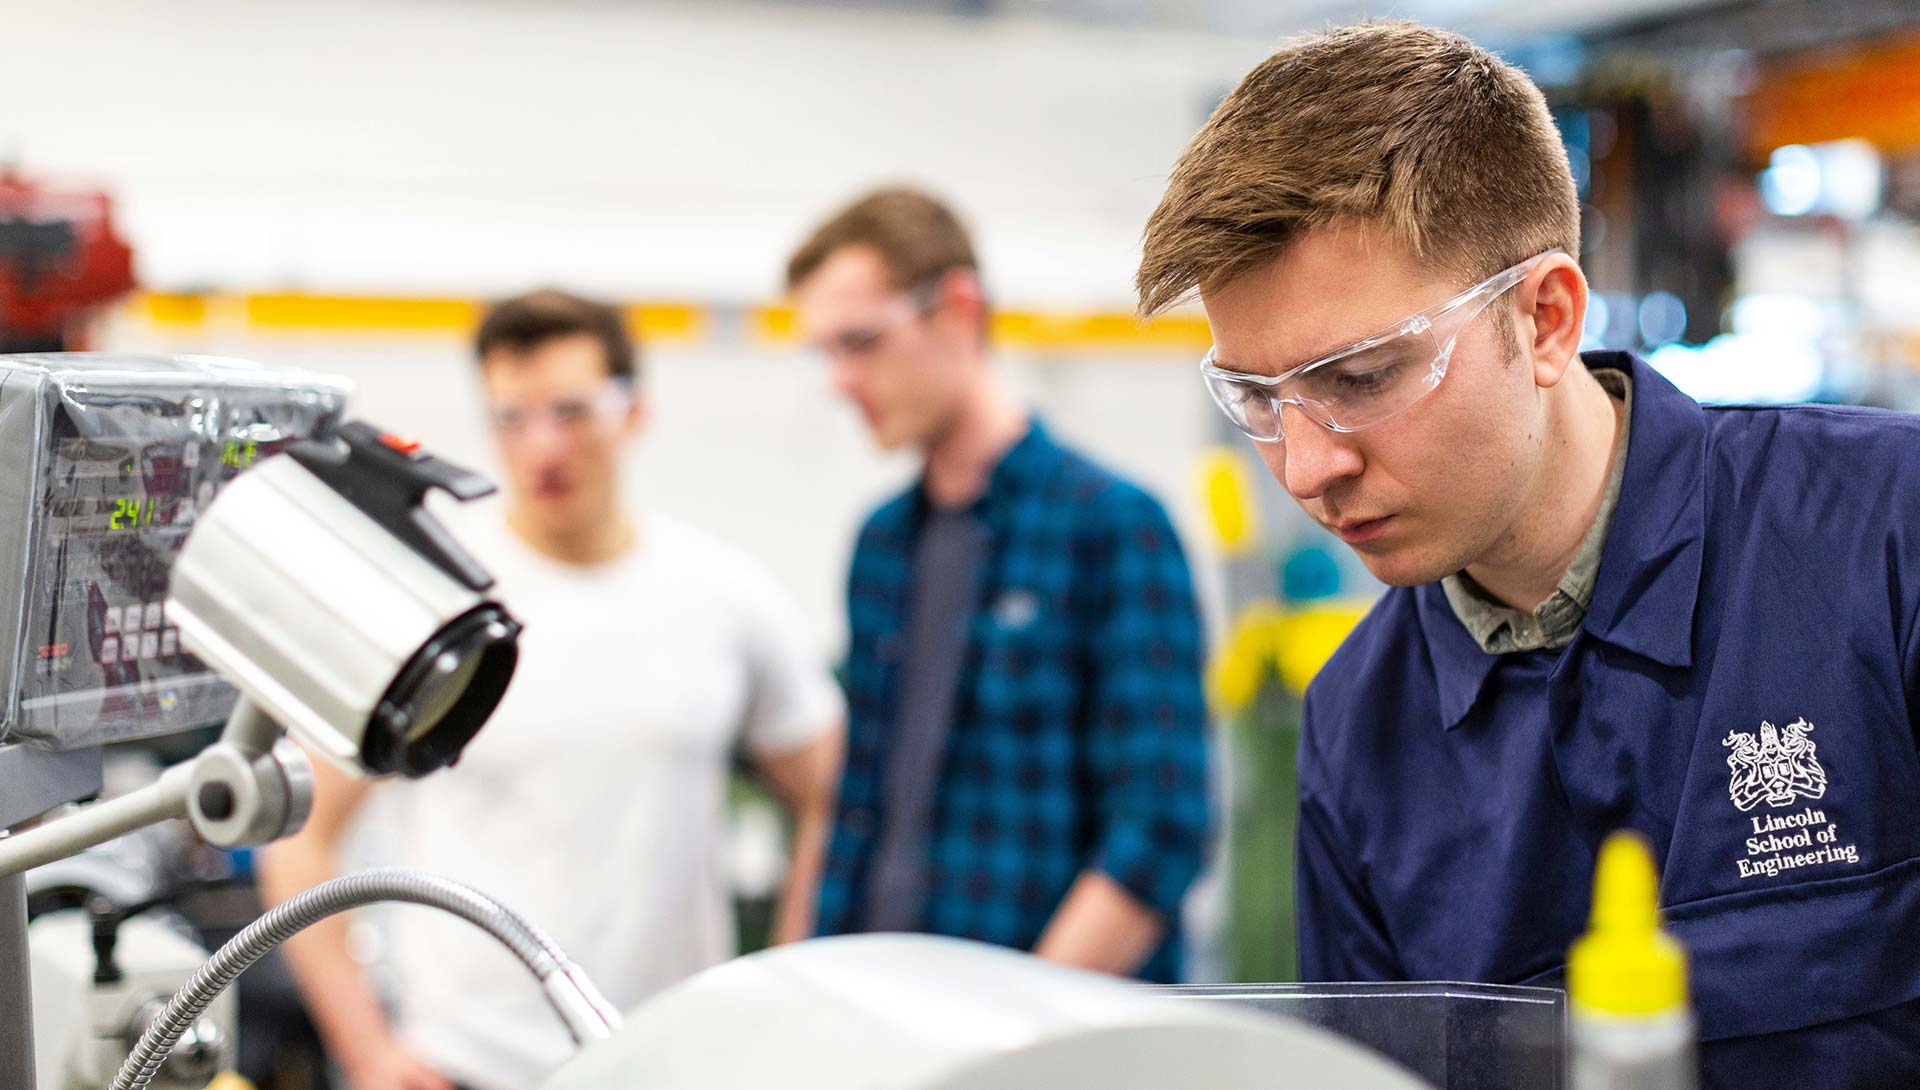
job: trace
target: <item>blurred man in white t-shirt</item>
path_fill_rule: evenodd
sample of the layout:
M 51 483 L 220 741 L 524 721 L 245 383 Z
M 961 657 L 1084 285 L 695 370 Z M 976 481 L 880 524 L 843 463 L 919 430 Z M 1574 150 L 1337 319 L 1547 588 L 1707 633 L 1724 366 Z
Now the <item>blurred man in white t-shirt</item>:
M 776 942 L 807 936 L 840 752 L 843 708 L 837 687 L 809 647 L 796 610 L 766 572 L 739 551 L 658 514 L 631 514 L 619 501 L 618 461 L 646 423 L 630 343 L 616 311 L 560 292 L 540 292 L 499 303 L 483 320 L 476 345 L 506 476 L 505 522 L 463 533 L 524 625 L 519 667 L 502 705 L 454 769 L 418 781 L 370 783 L 320 763 L 314 814 L 305 831 L 266 853 L 260 886 L 275 903 L 340 872 L 338 852 L 351 819 L 372 800 L 360 839 L 381 861 L 445 873 L 499 898 L 548 931 L 621 1008 L 734 953 L 734 926 L 723 859 L 724 796 L 731 752 L 743 746 L 794 818 L 793 861 L 774 924 Z M 477 930 L 451 917 L 403 907 L 391 914 L 383 963 L 394 985 L 392 1018 L 349 948 L 347 922 L 336 917 L 288 944 L 288 956 L 322 1036 L 353 1090 L 527 1090 L 572 1052 L 569 1040 L 522 967 Z

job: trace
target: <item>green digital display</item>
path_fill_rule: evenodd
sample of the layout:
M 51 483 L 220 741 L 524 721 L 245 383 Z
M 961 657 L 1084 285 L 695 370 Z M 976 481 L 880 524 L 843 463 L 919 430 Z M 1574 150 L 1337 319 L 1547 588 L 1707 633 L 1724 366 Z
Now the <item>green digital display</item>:
M 157 508 L 157 499 L 149 498 L 143 501 L 139 499 L 116 499 L 109 523 L 109 527 L 114 530 L 131 529 L 154 524 Z
M 257 444 L 251 440 L 245 441 L 231 441 L 224 444 L 222 455 L 222 464 L 230 468 L 243 469 L 250 467 L 257 460 L 258 452 Z

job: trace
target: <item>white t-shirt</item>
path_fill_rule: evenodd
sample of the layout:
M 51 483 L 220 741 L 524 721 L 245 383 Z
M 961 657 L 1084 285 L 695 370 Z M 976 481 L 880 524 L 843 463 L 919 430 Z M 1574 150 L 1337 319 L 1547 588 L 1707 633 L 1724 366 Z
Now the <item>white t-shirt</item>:
M 369 798 L 359 835 L 370 861 L 414 866 L 462 880 L 497 898 L 548 932 L 621 1010 L 734 953 L 735 939 L 723 844 L 724 794 L 731 749 L 741 739 L 754 753 L 775 753 L 808 744 L 841 720 L 840 692 L 808 644 L 798 612 L 768 574 L 741 552 L 665 517 L 649 516 L 634 550 L 593 568 L 562 564 L 535 553 L 503 526 L 462 528 L 461 538 L 498 578 L 502 600 L 524 624 L 519 665 L 501 706 L 453 768 L 417 781 L 382 783 Z M 401 1038 L 452 1079 L 477 1090 L 527 1090 L 571 1055 L 574 1047 L 529 974 L 502 948 L 463 921 L 425 909 L 401 906 L 382 916 Z

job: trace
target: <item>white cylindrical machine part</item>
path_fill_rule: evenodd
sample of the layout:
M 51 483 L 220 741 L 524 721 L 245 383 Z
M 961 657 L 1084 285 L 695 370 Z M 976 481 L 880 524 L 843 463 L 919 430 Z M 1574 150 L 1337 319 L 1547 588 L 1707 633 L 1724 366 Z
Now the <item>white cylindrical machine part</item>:
M 349 769 L 355 764 L 366 723 L 406 662 L 450 622 L 481 605 L 484 599 L 409 548 L 292 458 L 284 455 L 268 459 L 234 480 L 202 514 L 173 567 L 169 613 L 185 647 L 237 684 L 272 718 Z
M 137 915 L 120 923 L 114 957 L 121 979 L 107 984 L 94 981 L 96 961 L 92 922 L 85 911 L 63 910 L 36 918 L 28 933 L 33 969 L 33 1007 L 38 1090 L 69 1090 L 106 1087 L 131 1046 L 130 1030 L 137 1038 L 151 1004 L 164 1001 L 190 980 L 208 954 L 158 919 Z M 237 998 L 223 994 L 195 1024 L 208 1027 L 198 1035 L 203 1043 L 236 1041 Z M 185 1084 L 174 1074 L 184 1074 L 195 1066 L 183 1059 L 170 1064 L 153 1086 L 173 1090 L 203 1087 L 213 1073 Z
M 1289 1085 L 1365 1090 L 1418 1090 L 1426 1085 L 1382 1058 L 1316 1028 L 1259 1013 L 1163 999 L 1116 978 L 1059 967 L 1022 953 L 955 939 L 915 935 L 862 935 L 822 939 L 776 948 L 709 969 L 635 1009 L 612 1039 L 591 1045 L 542 1085 L 542 1090 L 843 1090 L 1050 1090 L 1080 1086 L 1114 1090 L 1262 1090 Z

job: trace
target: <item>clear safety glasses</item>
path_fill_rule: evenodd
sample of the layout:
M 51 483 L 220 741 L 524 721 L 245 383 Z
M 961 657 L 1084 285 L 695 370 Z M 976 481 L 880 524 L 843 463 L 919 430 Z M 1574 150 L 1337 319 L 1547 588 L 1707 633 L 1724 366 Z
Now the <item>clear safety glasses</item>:
M 1238 429 L 1260 443 L 1283 440 L 1282 407 L 1291 403 L 1315 423 L 1335 432 L 1354 432 L 1380 424 L 1411 407 L 1438 386 L 1445 376 L 1457 338 L 1490 303 L 1522 281 L 1540 261 L 1558 250 L 1550 250 L 1508 268 L 1432 308 L 1416 313 L 1387 329 L 1272 377 L 1226 370 L 1216 365 L 1216 350 L 1210 350 L 1200 366 L 1211 397 Z
M 549 426 L 564 434 L 576 434 L 589 430 L 626 412 L 634 401 L 633 387 L 629 381 L 617 378 L 607 381 L 592 391 L 543 401 L 496 400 L 489 407 L 491 425 L 496 432 L 507 439 L 517 439 L 543 426 Z
M 929 283 L 901 292 L 867 322 L 854 325 L 815 337 L 809 345 L 825 359 L 861 362 L 871 358 L 888 337 L 910 321 L 927 317 L 937 306 L 937 283 Z

